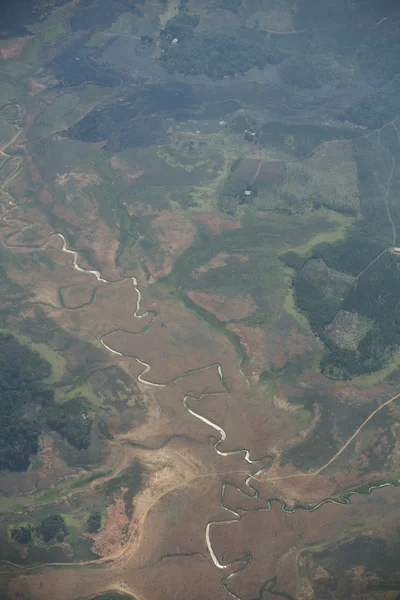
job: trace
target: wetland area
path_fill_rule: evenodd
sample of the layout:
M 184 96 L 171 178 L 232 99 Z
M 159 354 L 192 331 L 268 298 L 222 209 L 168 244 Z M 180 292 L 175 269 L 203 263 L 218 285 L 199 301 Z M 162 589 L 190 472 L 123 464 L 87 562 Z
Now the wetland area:
M 400 224 L 400 79 L 399 8 L 394 0 L 136 0 L 26 0 L 0 8 L 0 408 L 0 596 L 6 600 L 166 600 L 271 600 L 278 597 L 288 600 L 397 600 L 399 596 L 400 420 L 400 258 L 395 252 Z

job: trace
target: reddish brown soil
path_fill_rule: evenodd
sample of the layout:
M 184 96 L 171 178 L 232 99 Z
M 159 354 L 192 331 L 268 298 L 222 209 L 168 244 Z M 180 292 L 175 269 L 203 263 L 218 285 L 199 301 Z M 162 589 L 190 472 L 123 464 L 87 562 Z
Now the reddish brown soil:
M 73 286 L 68 286 L 62 289 L 62 297 L 64 302 L 66 306 L 70 308 L 74 308 L 79 306 L 90 301 L 93 290 L 93 283 L 85 284 L 81 283 Z
M 198 268 L 194 273 L 197 276 L 201 274 L 217 268 L 221 268 L 227 265 L 229 258 L 234 257 L 242 262 L 246 262 L 248 260 L 248 256 L 236 253 L 219 252 L 217 255 L 206 264 Z
M 389 536 L 393 533 L 399 490 L 383 490 L 369 497 L 352 498 L 351 508 L 330 504 L 313 513 L 300 510 L 293 514 L 284 513 L 276 501 L 270 511 L 251 511 L 267 507 L 270 498 L 283 498 L 291 508 L 299 502 L 312 504 L 375 477 L 389 477 L 397 456 L 394 450 L 392 463 L 374 474 L 359 471 L 367 465 L 369 445 L 375 448 L 376 456 L 385 455 L 390 437 L 381 421 L 374 431 L 372 423 L 329 469 L 316 475 L 297 472 L 291 463 L 280 468 L 281 453 L 305 439 L 321 417 L 320 407 L 316 405 L 313 423 L 308 422 L 301 404 L 289 403 L 287 387 L 257 381 L 262 371 L 285 365 L 288 359 L 313 349 L 309 338 L 289 326 L 271 340 L 262 329 L 231 325 L 231 329 L 239 334 L 248 354 L 249 385 L 239 371 L 239 358 L 229 341 L 168 294 L 162 286 L 150 285 L 141 277 L 142 313 L 151 308 L 159 314 L 149 328 L 153 315 L 135 319 L 136 295 L 130 280 L 105 284 L 72 268 L 72 257 L 60 251 L 61 241 L 54 238 L 43 251 L 55 264 L 37 259 L 35 269 L 24 269 L 16 259 L 7 274 L 38 301 L 54 304 L 54 308 L 43 306 L 44 314 L 72 335 L 99 348 L 102 335 L 110 347 L 129 356 L 123 357 L 103 350 L 98 361 L 106 365 L 118 365 L 135 378 L 145 370 L 133 356 L 152 366 L 143 378 L 167 386 L 158 388 L 137 384 L 147 415 L 133 428 L 126 428 L 110 442 L 111 454 L 106 460 L 113 477 L 129 468 L 135 456 L 145 464 L 146 482 L 135 501 L 133 521 L 128 523 L 120 494 L 108 509 L 108 523 L 94 545 L 106 558 L 95 564 L 82 564 L 66 569 L 46 567 L 39 572 L 25 571 L 11 583 L 11 594 L 24 593 L 35 600 L 56 596 L 63 600 L 94 596 L 105 589 L 127 590 L 138 599 L 161 600 L 172 596 L 177 599 L 227 598 L 219 582 L 239 565 L 221 571 L 212 564 L 204 538 L 207 522 L 235 518 L 220 505 L 223 482 L 231 482 L 251 494 L 245 480 L 268 461 L 253 465 L 245 461 L 243 452 L 221 457 L 212 447 L 220 438 L 220 432 L 185 409 L 183 399 L 186 394 L 196 396 L 187 400 L 188 408 L 226 430 L 226 439 L 217 449 L 227 453 L 246 448 L 253 459 L 273 455 L 275 464 L 257 477 L 261 497 L 252 499 L 231 488 L 225 497 L 225 504 L 232 509 L 245 508 L 242 521 L 212 526 L 211 535 L 212 545 L 220 561 L 226 563 L 251 552 L 253 559 L 249 568 L 229 581 L 229 587 L 243 598 L 257 597 L 262 582 L 276 576 L 278 589 L 304 600 L 312 583 L 298 578 L 298 562 L 310 544 L 325 545 L 348 536 L 352 525 L 364 519 L 370 531 L 377 530 Z M 169 210 L 152 215 L 160 246 L 160 263 L 152 266 L 154 278 L 169 271 L 174 260 L 192 239 L 194 227 L 186 216 Z M 87 229 L 79 234 L 78 247 L 90 250 L 102 272 L 118 273 L 115 264 L 116 237 L 98 219 L 97 200 L 89 195 L 86 207 Z M 29 205 L 15 211 L 20 218 L 30 218 L 36 225 L 10 239 L 24 241 L 33 235 L 39 244 L 49 227 L 43 215 Z M 332 393 L 335 384 L 311 370 L 290 385 L 295 389 Z M 58 288 L 67 285 L 68 299 L 85 298 L 96 286 L 97 294 L 91 305 L 71 311 L 58 305 Z M 214 233 L 240 226 L 240 222 L 213 213 L 194 216 L 208 225 Z M 58 465 L 50 450 L 46 452 L 42 475 L 54 478 Z M 72 204 L 53 207 L 72 225 L 74 216 Z M 343 403 L 357 401 L 351 386 L 342 387 Z M 228 391 L 222 385 L 215 366 L 193 373 L 189 371 L 220 363 Z M 30 249 L 13 249 L 14 258 L 30 259 Z M 40 477 L 33 469 L 22 477 L 36 484 Z M 50 207 L 51 195 L 42 185 L 42 202 Z M 2 231 L 4 236 L 20 226 L 8 222 Z M 104 484 L 108 476 L 91 484 L 92 491 Z M 387 414 L 398 419 L 398 407 L 392 406 Z M 40 185 L 40 175 L 32 162 L 32 174 Z M 215 297 L 196 297 L 209 304 Z M 382 397 L 384 389 L 376 386 L 374 391 Z M 326 575 L 320 569 L 315 576 L 322 578 Z M 362 571 L 353 572 L 355 582 Z M 77 181 L 85 190 L 87 181 Z M 13 475 L 14 486 L 20 475 Z
M 331 544 L 349 534 L 360 535 L 360 530 L 355 534 L 351 526 L 356 522 L 362 522 L 367 516 L 370 521 L 369 528 L 373 527 L 373 522 L 377 525 L 383 520 L 387 529 L 395 517 L 396 510 L 394 506 L 385 501 L 385 492 L 372 496 L 359 496 L 353 498 L 350 506 L 346 507 L 330 504 L 323 505 L 316 513 L 299 510 L 293 514 L 283 512 L 279 504 L 274 502 L 271 510 L 245 513 L 242 520 L 228 525 L 221 525 L 213 527 L 211 535 L 214 550 L 221 562 L 234 560 L 247 551 L 252 552 L 252 561 L 250 567 L 239 576 L 232 579 L 230 589 L 240 597 L 246 599 L 256 597 L 261 586 L 267 580 L 278 576 L 277 591 L 283 591 L 297 598 L 306 598 L 301 591 L 302 583 L 298 578 L 296 560 L 292 560 L 291 556 L 298 558 L 303 550 L 312 544 Z M 388 496 L 400 496 L 400 490 L 391 490 Z M 270 489 L 270 497 L 274 497 L 275 491 Z M 256 541 L 253 535 L 257 531 Z M 385 530 L 379 526 L 381 532 Z
M 221 321 L 228 321 L 234 319 L 242 319 L 249 316 L 257 310 L 257 306 L 250 296 L 245 297 L 239 299 L 238 297 L 232 298 L 225 297 L 221 294 L 209 294 L 201 292 L 189 291 L 188 295 L 193 301 L 213 314 Z
M 31 39 L 35 36 L 28 36 L 23 38 L 17 38 L 10 40 L 5 40 L 1 41 L 0 54 L 0 60 L 7 60 L 21 55 L 27 44 L 29 39 Z
M 28 80 L 28 84 L 29 90 L 31 95 L 35 95 L 47 89 L 47 86 L 32 78 Z
M 314 340 L 308 335 L 303 334 L 294 328 L 292 328 L 288 337 L 274 340 L 275 344 L 274 344 L 277 349 L 272 358 L 272 366 L 275 368 L 281 368 L 293 357 L 302 355 L 307 351 L 312 351 L 314 344 Z M 266 341 L 268 347 L 269 345 L 268 340 L 267 342 Z M 267 336 L 267 341 L 268 339 L 268 333 Z
M 113 155 L 109 161 L 112 167 L 116 169 L 122 173 L 124 178 L 131 181 L 138 179 L 144 174 L 144 170 L 137 170 L 132 173 L 131 167 L 123 160 L 119 156 Z
M 218 234 L 225 230 L 237 229 L 241 227 L 241 222 L 238 220 L 222 217 L 219 213 L 215 212 L 201 213 L 194 215 L 194 218 L 204 223 L 213 233 Z
M 157 234 L 157 238 L 162 257 L 160 261 L 160 265 L 155 265 L 146 261 L 149 269 L 154 279 L 164 276 L 171 272 L 173 264 L 177 258 L 193 241 L 195 237 L 195 228 L 191 221 L 182 214 L 171 211 L 163 211 L 152 221 L 152 226 Z
M 106 525 L 99 533 L 94 536 L 95 541 L 91 548 L 95 553 L 103 557 L 114 555 L 120 548 L 124 546 L 126 542 L 129 520 L 126 515 L 123 496 L 127 489 L 123 489 L 114 496 L 114 502 L 107 507 Z
M 265 335 L 263 329 L 256 327 L 250 327 L 239 324 L 229 324 L 228 328 L 239 336 L 248 358 L 244 366 L 246 374 L 250 379 L 252 381 L 256 382 L 261 374 L 265 370 L 269 370 L 271 362 L 270 350 L 269 349 L 265 342 Z

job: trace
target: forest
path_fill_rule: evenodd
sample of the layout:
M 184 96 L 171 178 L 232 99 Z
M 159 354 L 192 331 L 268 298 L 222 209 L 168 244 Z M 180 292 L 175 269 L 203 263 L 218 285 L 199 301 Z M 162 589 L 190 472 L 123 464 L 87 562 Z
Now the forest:
M 183 13 L 172 19 L 164 30 L 162 36 L 163 44 L 162 65 L 171 73 L 177 71 L 189 75 L 199 75 L 204 74 L 212 80 L 222 79 L 225 75 L 232 76 L 245 73 L 253 67 L 263 68 L 266 63 L 277 63 L 283 58 L 277 50 L 274 41 L 270 40 L 266 32 L 252 28 L 243 27 L 233 30 L 224 29 L 216 31 L 211 30 L 198 32 L 193 32 L 198 22 L 197 17 Z M 177 43 L 172 42 L 177 38 Z
M 49 407 L 46 418 L 48 427 L 52 430 L 57 432 L 69 442 L 73 446 L 78 449 L 86 449 L 90 444 L 90 439 L 92 424 L 92 419 L 89 417 L 91 405 L 84 396 L 78 396 L 66 402 L 61 405 L 53 404 Z
M 327 265 L 337 270 L 351 275 L 356 276 L 374 259 L 387 247 L 385 240 L 375 234 L 373 227 L 364 221 L 357 221 L 344 240 L 334 244 L 329 244 L 323 243 L 314 247 L 311 258 L 322 258 Z
M 361 98 L 349 106 L 340 118 L 343 121 L 350 121 L 358 125 L 367 127 L 371 130 L 381 128 L 387 122 L 392 120 L 400 111 L 400 75 L 398 74 L 388 83 L 377 90 Z
M 323 54 L 314 53 L 308 54 L 289 55 L 279 66 L 278 73 L 285 83 L 307 89 L 314 89 L 322 86 L 335 78 L 336 74 L 332 59 Z
M 25 471 L 30 465 L 31 457 L 38 452 L 38 442 L 41 431 L 49 429 L 57 432 L 76 448 L 87 448 L 90 443 L 90 434 L 93 420 L 89 417 L 90 403 L 83 397 L 74 398 L 60 405 L 55 402 L 53 389 L 44 381 L 51 375 L 51 365 L 42 359 L 38 353 L 19 341 L 10 334 L 0 333 L 0 411 L 2 417 L 0 421 L 0 470 Z
M 303 269 L 297 273 L 294 283 L 296 302 L 301 311 L 306 314 L 311 326 L 312 330 L 319 335 L 323 337 L 324 328 L 331 322 L 338 311 L 341 307 L 341 298 L 326 296 L 323 289 L 316 285 L 303 275 Z
M 0 409 L 2 417 L 0 421 L 0 468 L 15 471 L 23 471 L 29 467 L 31 455 L 37 453 L 40 428 L 36 415 L 38 406 L 46 406 L 52 402 L 54 395 L 53 391 L 42 381 L 51 375 L 50 365 L 42 359 L 38 354 L 16 340 L 12 335 L 0 334 Z
M 295 269 L 294 288 L 297 306 L 308 318 L 311 328 L 325 343 L 326 351 L 321 361 L 321 371 L 329 377 L 337 379 L 348 379 L 355 376 L 376 371 L 384 367 L 389 361 L 400 344 L 400 306 L 398 300 L 400 293 L 400 270 L 399 259 L 394 255 L 385 253 L 363 273 L 359 277 L 356 283 L 342 299 L 325 295 L 323 288 L 316 285 L 302 274 L 305 259 L 292 251 L 281 257 L 288 266 Z M 325 333 L 325 327 L 330 323 L 340 309 L 366 317 L 372 320 L 374 324 L 359 344 L 357 350 L 353 351 L 337 347 Z M 334 246 L 322 245 L 314 249 L 314 257 L 323 258 L 328 265 L 355 275 L 357 270 L 364 268 L 366 258 L 361 259 L 356 241 L 356 231 L 352 231 L 342 249 Z M 365 234 L 364 226 L 360 224 L 359 235 Z M 379 247 L 370 250 L 379 251 Z M 354 243 L 354 252 L 351 251 Z

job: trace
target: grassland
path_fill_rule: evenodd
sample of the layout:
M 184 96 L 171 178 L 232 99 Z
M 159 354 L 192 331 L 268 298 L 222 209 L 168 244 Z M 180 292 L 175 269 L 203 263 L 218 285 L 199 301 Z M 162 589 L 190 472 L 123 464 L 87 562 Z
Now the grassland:
M 305 10 L 310 2 L 250 3 L 238 1 L 137 3 L 136 7 L 100 1 L 67 6 L 36 25 L 22 55 L 5 61 L 1 98 L 21 103 L 23 134 L 17 141 L 23 165 L 7 189 L 16 202 L 12 208 L 5 197 L 1 232 L 10 243 L 4 276 L 24 287 L 37 308 L 16 302 L 1 313 L 7 326 L 22 333 L 17 337 L 50 362 L 58 403 L 83 395 L 91 402 L 90 419 L 96 415 L 90 449 L 74 450 L 59 436 L 46 431 L 41 452 L 30 470 L 13 479 L 1 472 L 0 534 L 7 541 L 10 523 L 36 523 L 49 514 L 62 514 L 70 532 L 65 546 L 43 546 L 36 539 L 25 555 L 21 547 L 6 542 L 0 558 L 32 568 L 10 582 L 10 593 L 42 598 L 115 600 L 128 598 L 218 598 L 229 591 L 242 599 L 270 594 L 290 599 L 308 593 L 322 598 L 326 591 L 308 556 L 325 568 L 353 527 L 359 533 L 393 530 L 397 489 L 380 489 L 379 501 L 366 496 L 344 506 L 319 504 L 330 497 L 343 504 L 348 490 L 369 490 L 370 483 L 395 483 L 393 432 L 398 406 L 382 412 L 336 461 L 329 462 L 372 410 L 396 392 L 400 362 L 396 353 L 385 369 L 343 383 L 323 376 L 318 367 L 323 352 L 305 314 L 298 312 L 292 281 L 307 259 L 323 260 L 349 280 L 358 275 L 397 234 L 397 120 L 369 138 L 365 129 L 336 125 L 346 97 L 358 97 L 365 88 L 355 49 L 338 59 L 333 32 L 344 32 L 352 18 L 346 3 L 313 3 L 310 19 Z M 334 84 L 325 84 L 322 72 L 310 80 L 321 86 L 313 97 L 297 90 L 293 77 L 269 80 L 270 68 L 220 80 L 182 78 L 163 72 L 159 59 L 164 42 L 161 30 L 178 14 L 200 14 L 195 35 L 206 40 L 210 30 L 223 39 L 241 24 L 276 47 L 286 63 L 301 53 L 300 65 L 336 64 Z M 98 285 L 93 277 L 79 273 L 53 243 L 39 251 L 11 244 L 14 239 L 40 245 L 54 229 L 63 232 L 83 268 L 95 268 L 112 283 Z M 242 318 L 218 319 L 207 297 L 252 308 Z M 391 25 L 359 14 L 352 3 L 357 19 L 353 34 L 373 35 Z M 85 534 L 86 519 L 95 510 L 101 512 L 101 546 Z M 11 112 L 2 111 L 0 136 L 6 145 L 16 131 Z M 140 284 L 142 321 L 135 320 L 136 292 L 125 276 L 134 274 Z M 250 566 L 222 580 L 208 545 L 228 570 Z M 243 202 L 240 194 L 248 184 L 255 185 L 251 202 Z M 296 271 L 283 262 L 289 250 L 297 260 Z M 234 525 L 220 505 L 243 516 Z M 308 469 L 330 465 L 314 479 Z M 323 54 L 309 61 L 311 45 Z M 35 225 L 20 234 L 19 227 L 28 221 Z M 353 235 L 357 228 L 368 223 L 361 236 Z M 339 557 L 351 557 L 348 547 Z M 38 564 L 60 562 L 42 569 Z M 103 339 L 113 351 L 100 347 Z

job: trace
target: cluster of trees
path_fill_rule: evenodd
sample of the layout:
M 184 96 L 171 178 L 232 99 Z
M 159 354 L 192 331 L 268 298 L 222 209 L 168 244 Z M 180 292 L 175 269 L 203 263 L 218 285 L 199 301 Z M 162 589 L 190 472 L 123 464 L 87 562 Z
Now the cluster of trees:
M 400 74 L 398 74 L 388 83 L 375 92 L 367 95 L 350 105 L 341 117 L 341 121 L 350 121 L 359 125 L 368 127 L 370 129 L 377 129 L 382 127 L 387 122 L 391 121 L 400 111 Z
M 334 296 L 329 296 L 325 294 L 322 287 L 315 285 L 313 281 L 305 277 L 301 269 L 296 275 L 294 281 L 294 286 L 296 302 L 301 311 L 306 314 L 311 326 L 312 330 L 323 337 L 324 328 L 331 322 L 338 311 L 341 307 L 341 299 Z
M 60 405 L 52 404 L 48 409 L 46 418 L 48 427 L 52 430 L 59 433 L 73 446 L 78 449 L 86 449 L 90 445 L 90 441 L 92 425 L 92 419 L 89 417 L 91 405 L 84 396 L 78 396 Z
M 323 243 L 313 248 L 312 258 L 322 258 L 327 265 L 339 271 L 348 273 L 356 277 L 386 246 L 385 240 L 378 238 L 375 234 L 373 229 L 364 221 L 360 221 L 355 224 L 348 234 L 344 241 L 333 244 Z
M 64 519 L 61 514 L 55 514 L 43 518 L 40 524 L 36 528 L 36 534 L 42 538 L 47 543 L 51 541 L 56 540 L 60 542 L 64 541 L 64 539 L 68 534 L 68 529 Z
M 348 293 L 343 302 L 343 309 L 368 317 L 374 321 L 374 325 L 361 342 L 357 350 L 350 356 L 342 350 L 336 349 L 324 358 L 321 367 L 328 374 L 337 372 L 344 373 L 346 379 L 359 374 L 373 372 L 385 366 L 400 344 L 400 306 L 398 301 L 400 292 L 400 271 L 397 258 L 389 254 L 385 254 L 359 278 L 356 286 Z
M 227 75 L 243 74 L 254 67 L 262 68 L 267 63 L 276 63 L 281 60 L 281 56 L 272 41 L 268 39 L 266 32 L 245 27 L 241 27 L 233 31 L 226 30 L 193 32 L 194 18 L 188 15 L 179 16 L 172 20 L 170 32 L 164 39 L 164 50 L 161 61 L 169 72 L 179 71 L 187 75 L 197 75 L 204 74 L 213 80 L 218 80 Z M 171 36 L 179 40 L 176 44 L 171 43 Z
M 42 429 L 46 427 L 59 432 L 72 445 L 77 448 L 87 448 L 90 443 L 90 435 L 93 420 L 89 418 L 90 403 L 83 397 L 74 398 L 63 405 L 55 404 L 53 390 L 44 382 L 51 374 L 51 365 L 41 358 L 39 354 L 17 340 L 14 336 L 0 333 L 0 470 L 23 471 L 30 466 L 30 457 L 38 452 L 38 439 Z
M 63 517 L 59 514 L 55 514 L 43 518 L 40 524 L 36 526 L 31 524 L 22 526 L 17 526 L 12 529 L 10 535 L 12 540 L 20 544 L 26 544 L 30 542 L 33 534 L 43 539 L 44 543 L 48 543 L 54 541 L 62 542 L 69 533 L 67 526 Z
M 171 43 L 173 39 L 177 38 L 181 44 L 184 40 L 191 39 L 194 30 L 200 21 L 200 17 L 197 15 L 191 15 L 181 10 L 178 15 L 168 21 L 167 25 L 165 27 L 161 32 L 160 36 L 164 43 Z
M 32 532 L 34 528 L 30 525 L 26 526 L 14 527 L 11 531 L 11 539 L 17 543 L 22 544 L 26 544 L 30 542 L 32 538 Z
M 392 356 L 396 348 L 396 344 L 392 341 L 388 339 L 384 332 L 380 331 L 379 326 L 375 325 L 367 334 L 363 340 L 359 344 L 357 351 L 352 351 L 336 347 L 328 343 L 328 348 L 320 363 L 321 371 L 327 376 L 334 379 L 349 379 L 353 377 L 367 373 L 371 373 L 384 367 Z
M 15 471 L 23 471 L 29 467 L 31 455 L 36 453 L 38 449 L 38 437 L 41 429 L 35 416 L 38 406 L 49 405 L 53 399 L 53 391 L 42 381 L 51 375 L 50 365 L 42 359 L 38 354 L 16 340 L 12 335 L 0 334 L 0 469 Z
M 90 533 L 95 533 L 99 531 L 101 527 L 101 513 L 98 511 L 94 511 L 89 517 L 86 524 L 86 531 Z
M 345 296 L 343 300 L 324 294 L 324 290 L 305 277 L 302 270 L 305 259 L 292 251 L 281 257 L 286 264 L 296 269 L 294 287 L 297 306 L 305 313 L 313 330 L 326 343 L 326 352 L 321 362 L 321 371 L 329 377 L 340 379 L 348 379 L 355 376 L 376 371 L 384 367 L 389 361 L 400 344 L 400 305 L 398 301 L 400 293 L 400 270 L 397 257 L 386 253 L 362 274 L 357 283 Z M 372 320 L 374 324 L 360 343 L 356 351 L 338 348 L 325 334 L 325 327 L 329 324 L 340 309 L 359 314 Z M 349 253 L 354 243 L 356 269 L 365 264 L 359 264 L 358 250 L 354 237 L 349 240 L 350 248 L 346 254 L 334 253 L 330 255 L 332 265 L 341 266 L 343 270 L 355 274 L 352 264 L 353 256 Z M 320 256 L 336 247 L 324 246 L 320 251 Z M 344 260 L 349 262 L 343 265 Z

